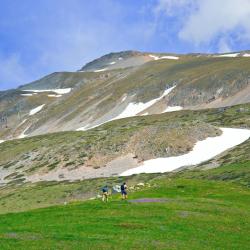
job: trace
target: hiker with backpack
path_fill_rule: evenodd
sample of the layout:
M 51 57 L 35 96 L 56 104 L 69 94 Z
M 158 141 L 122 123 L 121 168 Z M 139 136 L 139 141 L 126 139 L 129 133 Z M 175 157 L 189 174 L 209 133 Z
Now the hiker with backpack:
M 108 193 L 109 189 L 108 191 L 108 187 L 106 184 L 102 189 L 102 201 L 104 202 L 108 202 L 108 196 L 109 194 Z
M 127 186 L 125 182 L 121 185 L 121 192 L 122 198 L 123 200 L 128 198 L 127 195 Z

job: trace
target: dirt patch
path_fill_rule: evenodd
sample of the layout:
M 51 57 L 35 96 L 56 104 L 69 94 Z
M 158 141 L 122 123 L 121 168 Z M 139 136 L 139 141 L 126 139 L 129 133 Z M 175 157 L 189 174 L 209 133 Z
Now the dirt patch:
M 127 155 L 118 157 L 108 163 L 105 167 L 95 168 L 94 169 L 90 167 L 82 166 L 78 168 L 72 170 L 65 168 L 59 168 L 52 170 L 47 173 L 42 174 L 40 173 L 36 173 L 27 177 L 27 181 L 33 182 L 44 181 L 61 181 L 66 180 L 73 181 L 87 179 L 104 177 L 117 176 L 123 172 L 131 168 L 135 168 L 139 165 L 137 160 L 132 153 Z

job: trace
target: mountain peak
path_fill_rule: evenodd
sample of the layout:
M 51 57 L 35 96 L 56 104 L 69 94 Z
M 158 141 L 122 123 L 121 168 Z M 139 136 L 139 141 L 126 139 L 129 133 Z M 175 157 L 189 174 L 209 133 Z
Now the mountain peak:
M 145 53 L 139 51 L 127 50 L 128 51 L 112 52 L 94 60 L 84 65 L 80 70 L 81 71 L 103 71 L 107 69 L 111 69 L 122 68 L 140 65 L 148 61 L 145 57 L 149 54 Z

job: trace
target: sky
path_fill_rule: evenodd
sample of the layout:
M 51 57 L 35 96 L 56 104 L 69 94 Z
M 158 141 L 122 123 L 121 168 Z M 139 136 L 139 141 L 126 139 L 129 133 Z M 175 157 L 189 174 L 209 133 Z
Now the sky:
M 86 63 L 107 53 L 126 50 L 136 50 L 150 52 L 163 52 L 186 53 L 200 52 L 209 53 L 223 53 L 250 49 L 250 0 L 108 0 L 11 0 L 0 0 L 0 90 L 10 89 L 35 80 L 56 71 L 75 71 L 79 69 Z

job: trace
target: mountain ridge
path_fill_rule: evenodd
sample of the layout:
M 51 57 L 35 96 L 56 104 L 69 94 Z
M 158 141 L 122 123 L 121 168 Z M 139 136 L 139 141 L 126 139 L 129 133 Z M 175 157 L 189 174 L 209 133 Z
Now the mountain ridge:
M 233 57 L 227 57 L 179 55 L 178 59 L 172 55 L 160 53 L 151 54 L 142 52 L 144 59 L 140 58 L 140 65 L 118 68 L 107 69 L 103 71 L 69 72 L 59 72 L 53 73 L 38 80 L 10 91 L 0 92 L 0 113 L 6 114 L 8 118 L 8 128 L 0 130 L 0 140 L 6 140 L 26 136 L 30 136 L 61 131 L 69 131 L 94 127 L 119 117 L 160 113 L 184 109 L 201 109 L 230 106 L 242 103 L 248 103 L 250 99 L 249 91 L 250 85 L 250 57 L 243 57 L 247 52 L 233 53 Z M 141 57 L 141 52 L 130 51 L 125 53 L 129 58 Z M 44 105 L 40 111 L 30 116 L 30 111 Z M 119 59 L 119 53 L 112 53 L 104 56 L 114 56 Z M 174 87 L 166 96 L 162 96 L 165 90 Z

